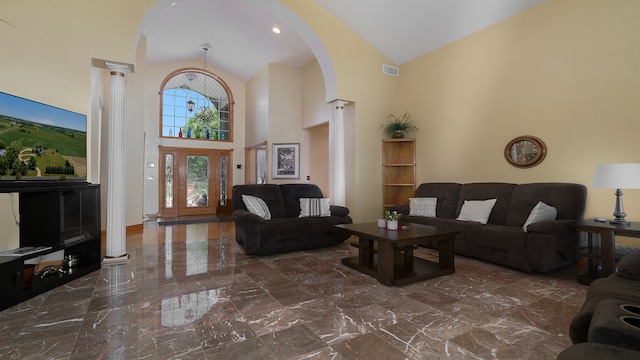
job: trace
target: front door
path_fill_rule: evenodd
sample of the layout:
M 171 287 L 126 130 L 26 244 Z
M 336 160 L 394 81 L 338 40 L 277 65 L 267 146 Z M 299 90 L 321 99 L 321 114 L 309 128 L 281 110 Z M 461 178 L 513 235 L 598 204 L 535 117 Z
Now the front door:
M 160 146 L 159 151 L 160 159 L 159 188 L 159 217 L 173 217 L 195 215 L 215 215 L 219 204 L 226 204 L 227 191 L 231 186 L 230 180 L 226 174 L 230 174 L 229 167 L 231 163 L 231 150 L 225 150 L 165 147 Z

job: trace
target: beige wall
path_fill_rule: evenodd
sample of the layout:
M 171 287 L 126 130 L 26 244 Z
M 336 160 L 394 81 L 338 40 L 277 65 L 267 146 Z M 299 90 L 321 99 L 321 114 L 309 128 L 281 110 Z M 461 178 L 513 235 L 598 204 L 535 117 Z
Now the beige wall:
M 382 73 L 382 64 L 396 65 L 363 39 L 311 1 L 279 0 L 297 14 L 312 28 L 323 43 L 333 63 L 337 77 L 337 98 L 351 102 L 345 108 L 345 118 L 347 146 L 346 157 L 347 179 L 346 204 L 351 210 L 350 214 L 356 222 L 371 220 L 380 216 L 382 211 L 381 150 L 382 133 L 379 128 L 388 113 L 400 111 L 397 103 L 399 86 L 399 79 Z
M 18 193 L 0 193 L 0 229 L 3 229 L 0 232 L 0 252 L 18 248 L 19 246 L 19 223 L 20 219 L 19 206 L 19 198 Z
M 269 67 L 264 67 L 246 83 L 246 130 L 244 134 L 247 146 L 254 146 L 268 140 L 269 114 Z
M 325 87 L 323 75 L 317 60 L 313 60 L 309 64 L 302 68 L 302 124 L 303 128 L 308 128 L 319 125 L 328 123 L 335 115 L 335 107 L 325 101 Z
M 268 65 L 269 120 L 267 157 L 268 161 L 267 168 L 267 183 L 278 183 L 305 182 L 309 169 L 308 157 L 309 152 L 307 134 L 302 128 L 301 93 L 302 89 L 301 70 L 281 65 L 272 64 Z M 273 161 L 273 145 L 277 143 L 300 143 L 300 179 L 273 179 L 272 165 Z
M 302 68 L 302 126 L 307 130 L 308 134 L 309 142 L 308 146 L 310 150 L 308 162 L 313 165 L 309 169 L 310 182 L 319 186 L 322 190 L 325 197 L 330 197 L 329 172 L 329 121 L 335 117 L 335 107 L 325 101 L 325 92 L 324 79 L 318 61 L 314 60 Z
M 640 129 L 640 103 L 638 99 L 640 80 L 640 23 L 636 20 L 640 11 L 640 2 L 631 0 L 602 1 L 598 0 L 552 0 L 401 66 L 401 106 L 410 112 L 419 123 L 420 130 L 417 134 L 418 160 L 417 181 L 502 181 L 515 183 L 557 181 L 582 183 L 588 186 L 587 217 L 601 216 L 610 218 L 614 205 L 614 190 L 590 188 L 596 164 L 618 162 L 640 162 L 637 140 Z M 525 134 L 539 136 L 548 145 L 548 155 L 540 165 L 529 169 L 519 169 L 508 165 L 503 156 L 504 147 L 510 139 Z M 626 190 L 623 200 L 629 220 L 640 221 L 640 190 Z
M 329 174 L 329 128 L 328 124 L 323 124 L 307 129 L 309 137 L 308 146 L 310 148 L 308 161 L 310 165 L 308 174 L 310 178 L 308 182 L 318 185 L 321 189 L 325 197 L 330 197 Z
M 92 75 L 92 59 L 101 59 L 115 62 L 133 64 L 136 56 L 136 44 L 138 40 L 138 29 L 144 16 L 155 0 L 144 0 L 133 2 L 125 0 L 115 0 L 101 3 L 72 0 L 63 0 L 52 2 L 27 0 L 19 2 L 7 1 L 0 2 L 0 12 L 2 19 L 14 25 L 0 24 L 0 43 L 4 49 L 0 69 L 0 84 L 2 91 L 89 115 L 88 157 L 92 172 L 97 169 L 93 165 L 99 162 L 99 144 L 95 144 L 97 139 L 93 135 L 100 126 L 95 118 L 100 110 L 94 110 L 96 103 L 92 104 L 92 95 L 97 92 L 93 85 L 104 90 L 104 84 L 96 84 Z M 127 166 L 127 225 L 141 222 L 142 212 L 142 179 L 141 175 L 142 155 L 142 105 L 130 102 L 142 100 L 140 81 L 136 84 L 136 74 L 127 76 L 128 91 L 126 103 L 127 119 L 131 126 L 127 129 L 126 140 L 128 157 Z M 100 183 L 97 174 L 89 173 L 89 179 L 95 183 Z M 103 129 L 107 125 L 108 111 L 103 113 Z M 106 79 L 107 93 L 109 81 L 105 70 L 101 76 Z M 105 153 L 106 136 L 103 131 L 102 144 Z M 103 195 L 107 190 L 107 184 L 102 184 Z M 106 179 L 107 174 L 103 172 L 100 177 Z M 106 205 L 103 201 L 103 214 Z

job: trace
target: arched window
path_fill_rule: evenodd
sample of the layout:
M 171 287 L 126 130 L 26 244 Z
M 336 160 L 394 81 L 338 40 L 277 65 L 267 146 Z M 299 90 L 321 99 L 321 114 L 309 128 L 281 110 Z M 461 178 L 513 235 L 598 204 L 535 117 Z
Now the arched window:
M 217 76 L 203 70 L 195 68 L 179 69 L 171 74 L 162 82 L 160 96 L 161 112 L 160 137 L 222 141 L 233 141 L 233 97 L 227 84 Z

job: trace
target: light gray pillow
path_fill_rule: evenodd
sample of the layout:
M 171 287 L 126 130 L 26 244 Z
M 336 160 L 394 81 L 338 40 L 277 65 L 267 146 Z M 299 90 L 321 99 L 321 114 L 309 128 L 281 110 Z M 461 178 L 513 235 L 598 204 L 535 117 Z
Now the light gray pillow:
M 299 217 L 324 217 L 331 216 L 330 207 L 330 198 L 299 198 L 301 211 Z
M 487 200 L 465 200 L 464 202 L 457 220 L 470 221 L 479 222 L 483 224 L 486 224 L 497 199 L 489 199 Z
M 246 207 L 249 212 L 261 217 L 266 220 L 271 220 L 271 215 L 269 209 L 265 202 L 260 198 L 249 195 L 242 194 L 242 200 Z
M 436 212 L 437 198 L 427 197 L 425 198 L 409 198 L 410 202 L 409 206 L 410 210 L 409 216 L 413 216 L 436 217 Z
M 541 201 L 540 200 L 532 210 L 528 218 L 523 226 L 523 231 L 527 232 L 528 226 L 533 223 L 540 221 L 547 220 L 555 220 L 557 215 L 557 209 Z

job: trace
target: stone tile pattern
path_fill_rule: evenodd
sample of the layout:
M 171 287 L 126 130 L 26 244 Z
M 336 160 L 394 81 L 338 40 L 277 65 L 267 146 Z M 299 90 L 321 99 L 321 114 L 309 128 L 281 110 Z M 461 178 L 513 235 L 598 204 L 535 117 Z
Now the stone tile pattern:
M 219 236 L 198 228 L 207 224 L 196 224 L 191 231 L 185 242 L 172 242 L 159 237 L 157 245 L 144 245 L 128 249 L 132 259 L 126 264 L 109 266 L 0 313 L 0 359 L 555 359 L 558 353 L 571 345 L 568 335 L 569 322 L 584 300 L 587 287 L 574 281 L 579 268 L 569 267 L 547 274 L 529 274 L 456 255 L 456 273 L 400 288 L 380 285 L 377 280 L 341 265 L 341 258 L 356 255 L 358 250 L 346 243 L 337 247 L 265 257 L 245 256 L 228 231 Z M 438 257 L 432 249 L 418 249 L 415 255 L 434 260 Z

